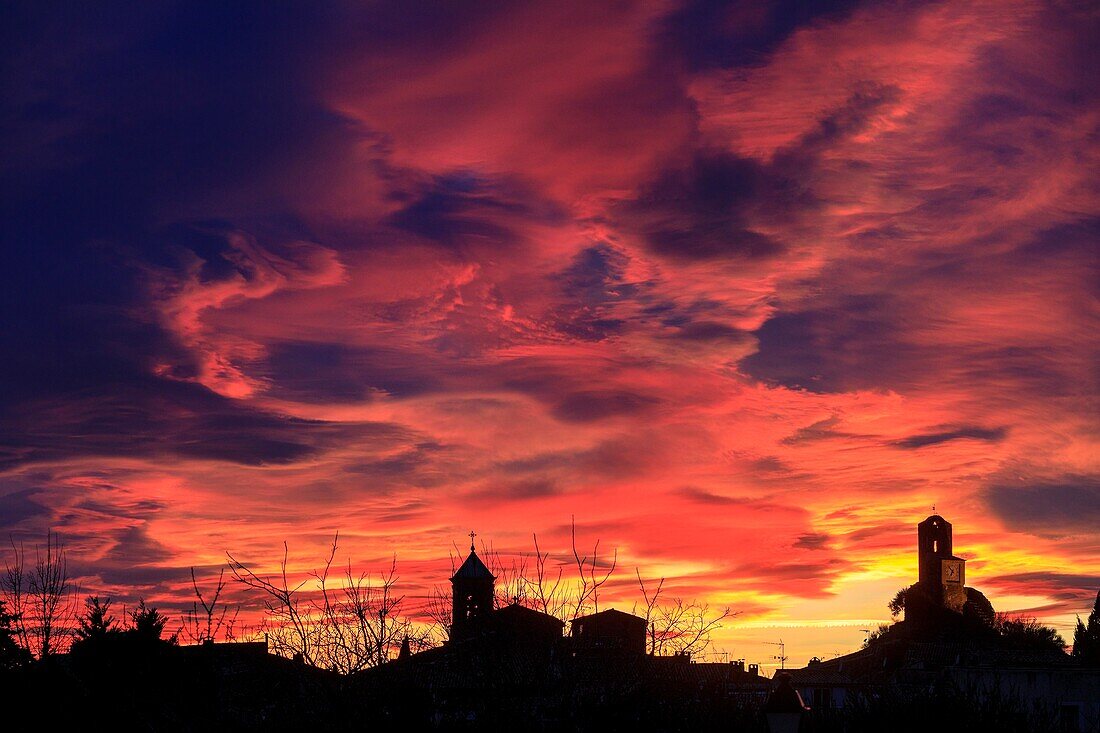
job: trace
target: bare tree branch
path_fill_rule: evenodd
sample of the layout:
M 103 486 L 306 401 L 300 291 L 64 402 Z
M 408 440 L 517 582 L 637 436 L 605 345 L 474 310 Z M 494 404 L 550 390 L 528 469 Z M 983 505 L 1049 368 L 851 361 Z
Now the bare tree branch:
M 2 580 L 5 600 L 15 615 L 16 632 L 21 644 L 39 659 L 64 651 L 71 640 L 77 605 L 76 590 L 69 582 L 65 546 L 52 531 L 47 531 L 45 548 L 36 544 L 34 568 L 26 568 L 26 555 L 22 545 L 11 541 L 14 557 L 11 564 L 6 564 Z
M 737 614 L 728 607 L 712 610 L 707 603 L 696 601 L 686 602 L 680 598 L 673 598 L 666 602 L 661 601 L 666 578 L 659 579 L 655 588 L 647 586 L 639 571 L 636 567 L 636 576 L 642 600 L 640 615 L 638 603 L 634 605 L 634 612 L 645 618 L 647 626 L 649 653 L 658 656 L 678 654 L 701 655 L 711 646 L 713 632 L 720 628 L 724 620 Z
M 339 545 L 337 533 L 322 567 L 307 574 L 313 581 L 313 588 L 306 588 L 307 580 L 292 587 L 288 574 L 286 544 L 280 570 L 280 579 L 276 582 L 260 576 L 227 553 L 235 579 L 264 596 L 267 612 L 264 627 L 274 651 L 285 656 L 300 658 L 305 662 L 346 674 L 384 664 L 394 657 L 406 637 L 414 648 L 421 649 L 433 645 L 432 629 L 412 622 L 402 611 L 404 596 L 396 593 L 398 579 L 396 557 L 392 559 L 389 567 L 374 580 L 366 573 L 356 575 L 349 560 L 341 581 L 335 588 L 331 575 Z

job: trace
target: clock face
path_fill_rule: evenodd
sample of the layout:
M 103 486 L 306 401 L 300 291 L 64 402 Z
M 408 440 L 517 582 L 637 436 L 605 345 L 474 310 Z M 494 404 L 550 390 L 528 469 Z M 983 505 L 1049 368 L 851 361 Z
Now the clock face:
M 952 563 L 946 565 L 944 569 L 944 576 L 947 581 L 959 582 L 960 569 L 957 564 Z

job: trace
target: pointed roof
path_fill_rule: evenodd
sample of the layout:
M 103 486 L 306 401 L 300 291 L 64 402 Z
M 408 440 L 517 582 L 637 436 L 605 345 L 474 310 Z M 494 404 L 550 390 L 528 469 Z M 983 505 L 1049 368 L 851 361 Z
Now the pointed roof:
M 397 659 L 398 661 L 406 660 L 411 657 L 411 653 L 410 640 L 407 634 L 406 634 L 403 639 Z
M 459 579 L 476 579 L 495 580 L 495 577 L 484 564 L 477 555 L 472 546 L 468 557 L 451 578 L 452 581 Z

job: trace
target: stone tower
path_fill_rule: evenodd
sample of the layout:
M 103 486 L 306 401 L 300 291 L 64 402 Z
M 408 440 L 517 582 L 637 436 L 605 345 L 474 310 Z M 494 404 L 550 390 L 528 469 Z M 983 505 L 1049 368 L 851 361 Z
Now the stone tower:
M 918 544 L 919 584 L 926 594 L 938 604 L 961 613 L 967 600 L 967 594 L 965 586 L 965 560 L 954 556 L 952 549 L 952 525 L 939 515 L 932 515 L 918 524 Z
M 452 612 L 451 639 L 460 639 L 474 634 L 493 610 L 494 587 L 495 577 L 477 556 L 471 535 L 470 554 L 450 580 L 452 585 Z

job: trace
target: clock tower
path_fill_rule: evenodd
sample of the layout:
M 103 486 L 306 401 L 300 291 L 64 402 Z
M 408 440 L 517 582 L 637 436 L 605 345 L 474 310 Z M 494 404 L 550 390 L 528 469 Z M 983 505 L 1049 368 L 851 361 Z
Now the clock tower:
M 961 613 L 967 600 L 965 584 L 965 560 L 952 555 L 952 525 L 939 515 L 932 515 L 918 525 L 918 544 L 919 584 L 928 596 L 942 606 Z

